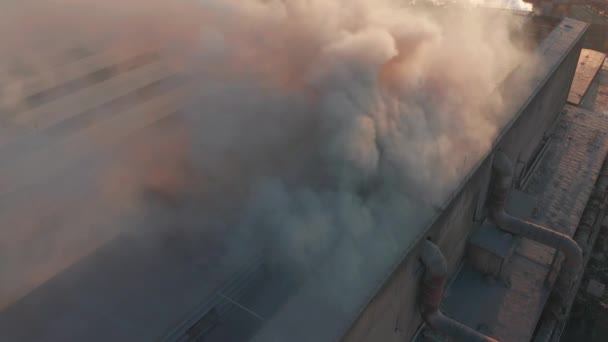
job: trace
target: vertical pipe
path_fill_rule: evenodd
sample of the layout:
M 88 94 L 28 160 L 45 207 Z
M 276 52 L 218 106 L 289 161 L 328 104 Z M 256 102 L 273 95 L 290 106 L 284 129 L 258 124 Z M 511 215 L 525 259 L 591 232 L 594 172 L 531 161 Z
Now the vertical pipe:
M 440 306 L 447 277 L 447 264 L 445 259 L 439 248 L 430 241 L 425 239 L 420 257 L 421 262 L 424 264 L 425 268 L 420 296 L 420 304 L 422 317 L 430 328 L 456 341 L 469 342 L 499 342 L 496 340 L 482 334 L 444 315 L 440 310 Z

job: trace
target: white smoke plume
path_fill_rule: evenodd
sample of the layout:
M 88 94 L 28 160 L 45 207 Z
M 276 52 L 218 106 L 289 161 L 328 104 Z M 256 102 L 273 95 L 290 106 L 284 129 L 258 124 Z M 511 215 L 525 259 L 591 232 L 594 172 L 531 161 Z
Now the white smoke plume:
M 471 0 L 471 3 L 478 6 L 485 6 L 489 7 L 511 9 L 515 10 L 528 11 L 532 11 L 533 7 L 531 3 L 520 0 Z
M 495 89 L 511 70 L 532 56 L 515 37 L 522 29 L 521 22 L 474 9 L 444 11 L 410 6 L 404 1 L 378 0 L 119 1 L 47 0 L 44 4 L 31 1 L 13 7 L 0 22 L 0 40 L 16 54 L 25 53 L 24 36 L 50 41 L 67 41 L 66 37 L 96 37 L 112 31 L 116 53 L 133 48 L 164 47 L 165 56 L 176 68 L 187 71 L 189 82 L 195 85 L 194 103 L 181 112 L 173 126 L 147 130 L 141 143 L 122 146 L 120 155 L 97 159 L 93 194 L 105 206 L 86 209 L 77 223 L 68 207 L 56 225 L 62 226 L 49 236 L 36 234 L 10 244 L 29 246 L 26 252 L 4 254 L 0 277 L 12 277 L 16 288 L 42 281 L 57 271 L 48 260 L 70 248 L 69 244 L 96 246 L 96 237 L 115 234 L 126 226 L 163 225 L 198 236 L 196 248 L 216 249 L 213 262 L 222 263 L 233 246 L 273 249 L 286 266 L 303 275 L 341 246 L 349 245 L 343 271 L 346 279 L 364 280 L 369 265 L 358 257 L 358 247 L 368 244 L 381 245 L 387 262 L 416 235 L 429 208 L 437 207 L 490 146 L 506 116 L 501 110 L 506 100 Z M 102 219 L 127 217 L 143 208 L 153 220 L 120 223 L 112 234 L 95 230 Z M 141 203 L 140 193 L 152 187 L 170 199 L 153 208 Z M 49 185 L 44 192 L 48 198 L 62 198 L 63 192 Z M 14 18 L 37 18 L 27 31 Z M 16 298 L 11 289 L 3 289 L 4 303 Z M 5 241 L 13 236 L 10 226 L 3 226 Z M 345 280 L 341 294 L 347 301 L 349 292 Z M 158 239 L 158 231 L 149 228 L 150 239 Z

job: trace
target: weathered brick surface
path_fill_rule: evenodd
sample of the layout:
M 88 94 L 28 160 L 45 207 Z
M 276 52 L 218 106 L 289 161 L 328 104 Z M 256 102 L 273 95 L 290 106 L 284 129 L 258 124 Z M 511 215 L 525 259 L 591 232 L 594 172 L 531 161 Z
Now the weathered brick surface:
M 539 210 L 537 220 L 541 223 L 561 232 L 573 235 L 600 171 L 601 166 L 608 150 L 608 116 L 568 105 L 564 107 L 565 114 L 558 124 L 546 153 L 538 168 L 532 176 L 524 190 L 528 193 L 537 196 L 539 203 Z

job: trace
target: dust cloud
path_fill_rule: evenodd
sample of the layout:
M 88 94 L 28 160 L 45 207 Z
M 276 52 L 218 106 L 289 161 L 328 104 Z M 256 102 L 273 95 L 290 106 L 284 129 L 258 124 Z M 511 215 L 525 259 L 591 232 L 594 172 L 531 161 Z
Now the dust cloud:
M 94 152 L 52 176 L 45 173 L 45 160 L 40 160 L 37 184 L 19 192 L 1 190 L 3 247 L 0 263 L 0 303 L 8 303 L 114 236 L 135 230 L 140 238 L 156 242 L 187 235 L 191 250 L 209 254 L 216 263 L 259 249 L 270 250 L 280 265 L 304 275 L 342 249 L 340 272 L 345 272 L 338 300 L 349 301 L 349 285 L 366 278 L 369 263 L 359 257 L 359 249 L 371 244 L 383 252 L 377 257 L 388 262 L 416 235 L 429 208 L 440 206 L 449 192 L 490 147 L 500 125 L 508 119 L 502 109 L 507 100 L 495 89 L 511 70 L 532 56 L 515 37 L 523 29 L 520 21 L 470 8 L 451 11 L 387 0 L 145 1 L 31 0 L 16 4 L 1 4 L 0 29 L 4 63 L 18 60 L 43 71 L 54 59 L 33 50 L 52 50 L 84 39 L 122 54 L 131 49 L 157 49 L 174 69 L 183 72 L 194 93 L 170 122 L 152 127 L 114 149 L 102 153 L 98 140 L 87 141 Z M 20 91 L 18 76 L 10 75 L 13 84 L 4 94 L 5 108 L 15 108 Z M 42 145 L 50 143 L 51 135 L 32 136 Z M 64 151 L 57 148 L 51 158 L 65 158 Z M 12 156 L 21 154 L 20 145 L 11 150 Z

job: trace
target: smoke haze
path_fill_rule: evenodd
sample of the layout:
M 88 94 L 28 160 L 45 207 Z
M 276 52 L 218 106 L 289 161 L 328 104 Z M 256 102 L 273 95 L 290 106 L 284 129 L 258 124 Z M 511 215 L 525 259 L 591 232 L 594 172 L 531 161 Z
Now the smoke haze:
M 2 245 L 0 303 L 6 305 L 113 236 L 135 230 L 153 244 L 177 234 L 192 236 L 192 249 L 204 249 L 214 263 L 232 262 L 245 248 L 268 249 L 288 268 L 303 275 L 341 249 L 340 272 L 345 274 L 335 303 L 351 300 L 348 287 L 365 279 L 371 264 L 359 257 L 358 249 L 367 244 L 377 245 L 379 261 L 394 262 L 395 254 L 419 233 L 417 225 L 438 206 L 490 146 L 501 124 L 508 119 L 502 109 L 506 99 L 495 89 L 513 68 L 532 57 L 514 37 L 522 32 L 521 22 L 471 9 L 443 12 L 390 0 L 144 1 L 33 0 L 18 5 L 3 4 L 0 19 L 0 39 L 7 54 L 2 64 L 18 58 L 42 69 L 53 63 L 42 54 L 31 53 L 32 47 L 49 49 L 78 40 L 98 41 L 119 56 L 131 49 L 159 49 L 170 67 L 184 75 L 194 94 L 184 102 L 189 104 L 168 122 L 149 129 L 108 152 L 105 139 L 90 139 L 78 147 L 92 150 L 74 162 L 65 149 L 50 149 L 29 173 L 14 167 L 0 179 Z M 5 108 L 13 108 L 21 90 L 15 75 L 2 79 L 7 85 L 3 99 Z M 53 173 L 45 169 L 49 158 L 71 164 Z M 14 158 L 25 152 L 17 145 L 9 151 Z M 51 137 L 41 134 L 38 145 L 50 144 Z M 13 183 L 28 184 L 14 190 Z

